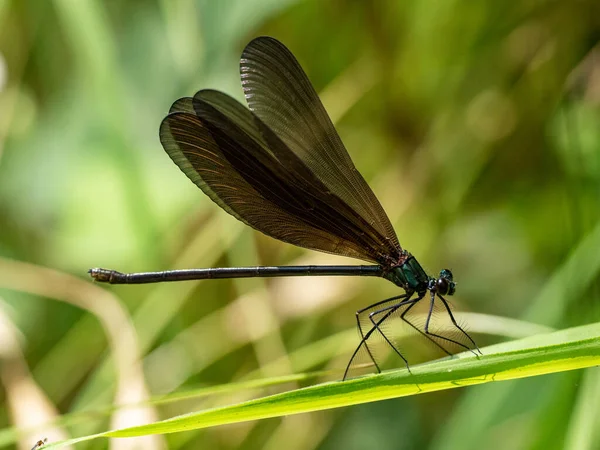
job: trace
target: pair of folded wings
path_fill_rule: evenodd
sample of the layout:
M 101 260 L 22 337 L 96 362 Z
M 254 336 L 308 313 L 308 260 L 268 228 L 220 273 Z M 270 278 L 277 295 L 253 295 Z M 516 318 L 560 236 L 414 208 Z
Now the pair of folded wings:
M 160 126 L 160 139 L 168 155 L 189 178 L 223 209 L 244 223 L 274 238 L 302 247 L 379 263 L 385 265 L 398 260 L 401 249 L 391 224 L 379 202 L 351 160 L 316 93 L 296 59 L 285 46 L 273 38 L 261 37 L 250 42 L 243 52 L 240 65 L 242 85 L 250 110 L 223 93 L 211 90 L 201 90 L 192 98 L 183 98 L 176 101 Z

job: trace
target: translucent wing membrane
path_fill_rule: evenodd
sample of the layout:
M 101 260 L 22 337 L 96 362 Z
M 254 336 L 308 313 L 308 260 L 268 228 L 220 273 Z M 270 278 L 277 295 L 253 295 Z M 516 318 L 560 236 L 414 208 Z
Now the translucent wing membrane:
M 172 105 L 169 111 L 169 114 L 180 112 L 184 112 L 188 113 L 193 114 L 195 113 L 193 107 L 193 99 L 190 97 L 184 97 L 175 101 Z
M 386 240 L 386 253 L 392 256 L 400 253 L 400 246 L 392 226 L 381 205 L 361 175 L 356 169 L 324 108 L 306 75 L 292 53 L 281 43 L 271 37 L 260 37 L 250 42 L 243 52 L 240 67 L 243 88 L 249 107 L 285 144 L 306 166 L 322 184 L 329 191 L 345 202 L 373 227 L 378 234 Z
M 328 188 L 294 152 L 258 117 L 229 96 L 216 91 L 199 91 L 193 99 L 179 99 L 172 107 L 171 112 L 161 124 L 160 137 L 165 150 L 182 171 L 216 203 L 239 220 L 272 237 L 306 248 L 383 263 L 395 255 L 390 247 L 389 237 L 380 233 L 372 217 L 364 217 Z

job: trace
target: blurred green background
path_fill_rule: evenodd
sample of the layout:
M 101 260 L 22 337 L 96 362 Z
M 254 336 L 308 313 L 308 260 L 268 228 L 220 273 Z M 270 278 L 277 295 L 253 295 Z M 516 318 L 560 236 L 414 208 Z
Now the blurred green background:
M 352 261 L 302 250 L 270 239 L 243 226 L 212 203 L 170 161 L 158 141 L 158 126 L 174 100 L 203 88 L 216 88 L 242 100 L 238 69 L 240 50 L 255 36 L 268 34 L 290 47 L 313 82 L 356 164 L 388 212 L 403 246 L 415 254 L 430 274 L 450 266 L 459 282 L 453 304 L 460 310 L 519 319 L 558 329 L 600 319 L 600 283 L 584 264 L 569 265 L 569 258 L 587 245 L 586 237 L 600 233 L 600 5 L 594 1 L 404 1 L 182 0 L 176 1 L 0 0 L 0 382 L 0 446 L 29 449 L 39 437 L 54 440 L 155 420 L 297 387 L 294 383 L 266 390 L 246 390 L 157 406 L 149 405 L 147 398 L 217 384 L 328 368 L 342 369 L 356 341 L 354 311 L 398 291 L 391 283 L 375 279 L 293 279 L 190 282 L 164 285 L 106 287 L 89 282 L 87 268 L 100 266 L 126 271 L 239 265 L 348 264 Z M 150 438 L 83 443 L 77 448 L 346 449 L 600 449 L 600 434 L 594 420 L 600 412 L 600 371 L 589 370 L 453 390 L 322 412 Z M 526 330 L 495 329 L 474 317 L 467 325 L 481 346 L 526 334 Z M 106 411 L 106 406 L 141 403 L 138 407 Z M 40 425 L 61 415 L 86 412 L 63 417 L 54 427 Z

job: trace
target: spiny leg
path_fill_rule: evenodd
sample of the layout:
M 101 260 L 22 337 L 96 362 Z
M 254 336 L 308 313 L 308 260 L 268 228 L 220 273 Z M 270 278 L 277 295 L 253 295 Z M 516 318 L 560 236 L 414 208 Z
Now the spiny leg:
M 345 380 L 347 376 L 349 370 L 354 359 L 358 353 L 362 345 L 364 345 L 368 352 L 374 364 L 377 369 L 378 373 L 381 373 L 381 370 L 375 359 L 369 349 L 368 350 L 367 342 L 370 337 L 375 330 L 377 330 L 381 333 L 385 340 L 389 342 L 385 336 L 378 327 L 376 323 L 369 331 L 361 340 L 351 357 L 344 373 L 343 380 Z M 392 310 L 382 318 L 379 323 L 380 323 L 384 320 L 400 306 L 394 305 L 383 310 L 385 311 Z M 402 355 L 400 355 L 405 362 L 407 362 Z
M 388 302 L 393 301 L 397 299 L 409 297 L 413 293 L 402 294 L 402 295 L 389 298 L 376 303 L 369 306 L 361 310 L 357 311 L 357 321 L 359 329 L 361 336 L 361 340 L 359 344 L 352 355 L 348 363 L 344 373 L 343 380 L 345 380 L 347 376 L 349 370 L 354 359 L 357 355 L 360 350 L 362 345 L 364 345 L 366 349 L 369 356 L 373 362 L 379 374 L 381 370 L 367 344 L 367 341 L 371 335 L 376 329 L 372 327 L 366 335 L 363 333 L 361 323 L 360 325 L 359 315 L 369 309 Z M 391 305 L 392 308 L 398 305 Z M 407 300 L 402 300 L 401 304 Z
M 430 321 L 433 311 L 435 299 L 435 293 L 431 291 L 431 297 L 430 306 L 425 326 L 425 333 L 429 335 L 452 343 L 467 350 L 472 351 L 469 347 L 455 340 L 440 335 L 429 331 L 429 327 Z M 456 326 L 464 333 L 464 332 L 456 323 L 453 316 L 449 311 L 449 308 L 445 302 L 444 303 L 447 309 L 450 314 L 451 319 Z
M 405 317 L 408 312 L 417 304 L 418 300 L 421 300 L 425 296 L 425 292 L 419 296 L 416 302 L 412 304 L 405 310 L 404 310 L 400 316 L 402 320 L 419 333 L 438 347 L 449 356 L 453 355 L 447 350 L 439 343 L 428 334 L 423 331 L 416 326 Z
M 463 334 L 473 345 L 479 354 L 483 355 L 481 351 L 475 342 L 465 330 L 458 324 L 453 315 L 451 311 L 450 307 L 445 298 L 438 294 L 437 294 L 444 306 L 454 326 L 463 333 Z M 477 356 L 476 352 L 472 349 L 468 349 L 472 352 Z
M 392 297 L 375 303 L 361 309 L 356 312 L 357 327 L 358 327 L 361 338 L 361 342 L 364 342 L 365 347 L 368 354 L 370 358 L 373 362 L 379 374 L 381 371 L 370 349 L 367 344 L 360 320 L 361 314 L 368 310 L 391 301 L 409 298 L 413 293 L 406 293 L 401 295 Z M 360 347 L 360 346 L 356 349 L 355 354 L 356 354 Z M 353 358 L 356 355 L 352 355 L 351 362 Z
M 375 311 L 369 314 L 369 318 L 373 324 L 373 328 L 371 330 L 377 329 L 384 339 L 388 344 L 395 352 L 404 361 L 408 371 L 410 372 L 409 364 L 407 360 L 379 327 L 386 319 L 395 312 L 401 307 L 407 304 L 412 303 L 412 304 L 416 303 L 420 299 L 414 299 L 405 302 L 401 302 L 401 304 L 381 309 L 382 310 Z M 374 317 L 379 314 L 383 314 L 385 311 L 386 313 L 382 318 L 375 322 L 373 318 Z
M 417 300 L 410 300 L 410 296 L 414 293 L 410 293 L 406 299 L 397 304 L 384 308 L 377 312 L 381 313 L 390 310 L 386 315 L 377 322 L 376 326 L 373 327 L 366 333 L 353 353 L 348 363 L 344 373 L 343 380 L 345 380 L 347 376 L 354 359 L 363 345 L 368 349 L 366 343 L 375 330 L 378 330 L 386 340 L 389 344 L 389 342 L 385 336 L 378 327 L 389 315 L 399 308 Z M 370 306 L 371 307 L 399 298 L 406 297 L 407 294 L 401 296 L 395 297 L 382 301 Z M 368 352 L 380 374 L 381 371 L 369 349 Z M 370 308 L 368 307 L 361 310 L 364 311 Z M 405 358 L 401 355 L 400 355 L 405 362 L 406 362 Z M 395 347 L 391 346 L 397 351 Z M 362 328 L 361 333 L 362 335 Z

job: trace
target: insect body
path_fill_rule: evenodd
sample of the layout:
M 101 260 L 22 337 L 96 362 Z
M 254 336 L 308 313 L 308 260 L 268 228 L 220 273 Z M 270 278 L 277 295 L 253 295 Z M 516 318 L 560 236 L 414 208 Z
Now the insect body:
M 301 276 L 380 276 L 403 288 L 404 294 L 374 304 L 358 312 L 357 319 L 361 340 L 345 371 L 345 379 L 361 353 L 366 353 L 379 372 L 380 366 L 369 339 L 378 334 L 409 365 L 394 339 L 385 328 L 392 318 L 399 319 L 447 353 L 446 345 L 452 345 L 462 349 L 477 348 L 472 339 L 457 323 L 444 296 L 455 294 L 455 284 L 450 270 L 442 270 L 437 278 L 428 276 L 416 259 L 401 247 L 393 228 L 379 201 L 354 165 L 308 78 L 290 51 L 281 43 L 271 37 L 260 37 L 250 42 L 243 51 L 240 67 L 242 85 L 249 109 L 227 95 L 213 90 L 204 90 L 175 102 L 160 127 L 160 140 L 167 154 L 188 178 L 225 211 L 249 226 L 271 237 L 302 247 L 371 262 L 374 265 L 213 268 L 125 274 L 107 269 L 90 269 L 91 276 L 98 281 L 113 283 L 142 283 L 214 278 Z M 452 337 L 433 324 L 436 307 L 448 317 L 455 328 Z M 429 305 L 424 324 L 414 320 L 415 306 L 426 299 Z

